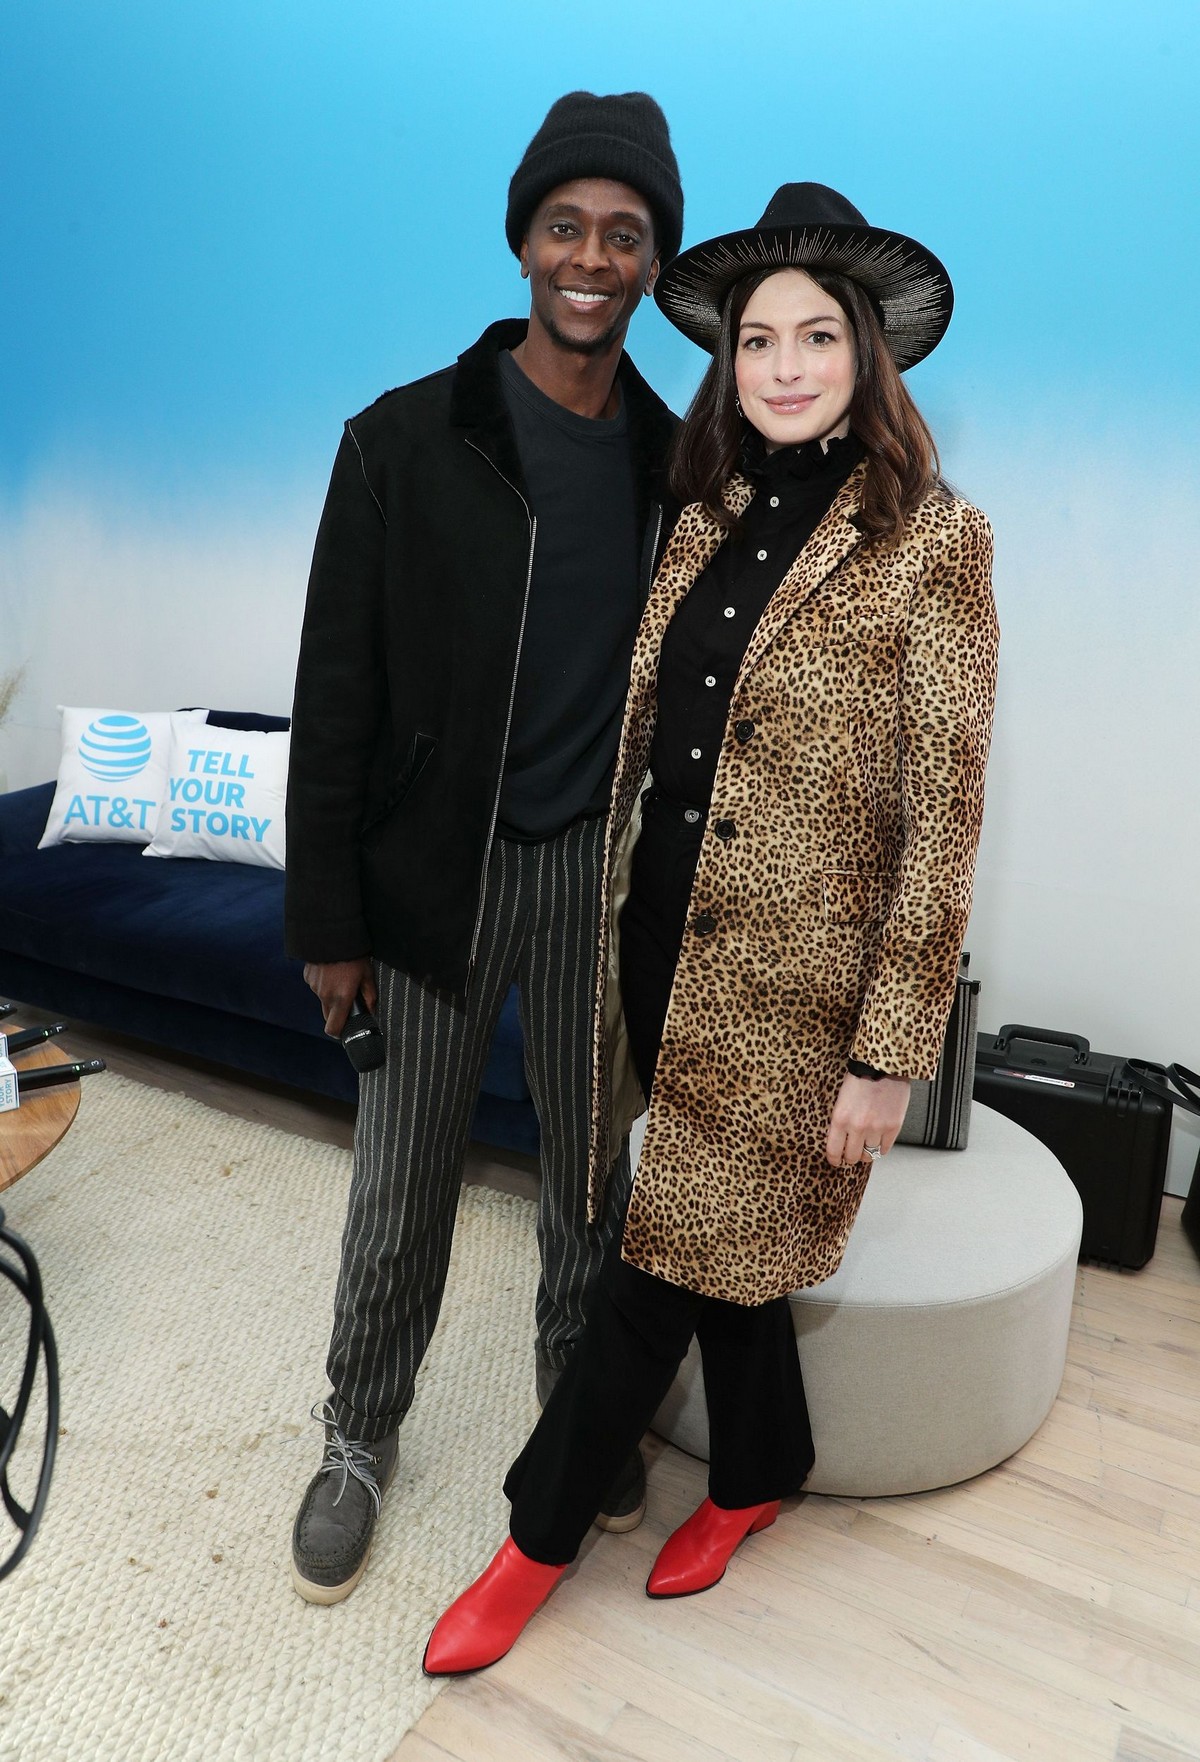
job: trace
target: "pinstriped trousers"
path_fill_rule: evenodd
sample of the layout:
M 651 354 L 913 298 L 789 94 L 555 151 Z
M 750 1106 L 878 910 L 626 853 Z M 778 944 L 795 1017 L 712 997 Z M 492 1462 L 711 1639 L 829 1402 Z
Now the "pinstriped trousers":
M 398 1426 L 412 1401 L 415 1378 L 436 1324 L 446 1279 L 457 1201 L 470 1124 L 494 1028 L 509 984 L 518 981 L 527 1077 L 541 1128 L 541 1188 L 537 1219 L 541 1272 L 535 1303 L 537 1355 L 545 1366 L 560 1368 L 583 1329 L 586 1300 L 628 1195 L 628 1151 L 613 1170 L 604 1220 L 598 1228 L 587 1223 L 587 1172 L 592 1070 L 591 1028 L 605 821 L 596 817 L 540 844 L 495 840 L 486 880 L 482 925 L 475 966 L 465 1001 L 377 962 L 378 1016 L 388 1046 L 385 1065 L 361 1076 L 352 1179 L 327 1367 L 336 1419 L 348 1436 L 377 1440 Z

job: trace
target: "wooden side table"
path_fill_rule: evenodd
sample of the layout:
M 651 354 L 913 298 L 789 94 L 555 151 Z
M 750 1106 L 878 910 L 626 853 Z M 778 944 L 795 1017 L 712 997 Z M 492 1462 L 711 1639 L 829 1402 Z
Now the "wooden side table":
M 4 1191 L 45 1157 L 60 1141 L 72 1124 L 79 1106 L 80 1086 L 76 1081 L 29 1094 L 18 1109 L 0 1114 L 0 1192 Z M 17 1055 L 13 1062 L 19 1070 L 29 1070 L 47 1065 L 69 1063 L 71 1057 L 61 1049 L 56 1039 Z M 18 1031 L 14 1019 L 8 1017 L 0 1028 L 11 1033 Z

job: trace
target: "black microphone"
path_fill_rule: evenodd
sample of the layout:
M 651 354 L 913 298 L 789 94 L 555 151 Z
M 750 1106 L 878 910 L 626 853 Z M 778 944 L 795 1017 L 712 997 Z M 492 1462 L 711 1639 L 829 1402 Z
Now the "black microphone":
M 22 1030 L 7 1036 L 7 1050 L 10 1055 L 38 1045 L 66 1030 L 67 1024 L 61 1022 L 50 1025 Z
M 386 1056 L 386 1047 L 383 1035 L 375 1016 L 368 1009 L 360 991 L 355 997 L 340 1036 L 340 1042 L 355 1070 L 361 1074 L 383 1066 Z
M 76 1081 L 85 1075 L 103 1071 L 107 1068 L 104 1059 L 94 1058 L 88 1060 L 53 1065 L 16 1073 L 18 1094 L 22 1098 L 31 1093 L 42 1089 Z

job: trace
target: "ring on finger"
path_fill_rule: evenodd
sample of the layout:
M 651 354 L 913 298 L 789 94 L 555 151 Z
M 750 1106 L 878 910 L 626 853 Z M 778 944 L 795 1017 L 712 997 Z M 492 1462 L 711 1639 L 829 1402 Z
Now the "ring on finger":
M 876 1146 L 864 1145 L 864 1153 L 873 1163 L 880 1159 L 883 1154 L 882 1147 L 878 1145 Z

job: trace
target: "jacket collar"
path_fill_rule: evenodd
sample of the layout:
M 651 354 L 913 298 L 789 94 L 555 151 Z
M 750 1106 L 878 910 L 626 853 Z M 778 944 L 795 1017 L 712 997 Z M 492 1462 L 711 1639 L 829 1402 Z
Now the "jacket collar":
M 500 352 L 514 349 L 527 334 L 528 320 L 505 319 L 492 324 L 473 345 L 459 356 L 451 391 L 450 423 L 467 431 L 467 437 L 486 454 L 506 478 L 524 493 L 524 479 L 501 383 L 499 361 Z M 664 498 L 666 454 L 677 420 L 640 375 L 627 354 L 622 354 L 617 371 L 628 413 L 631 460 L 638 493 L 639 525 L 644 525 L 650 501 Z

